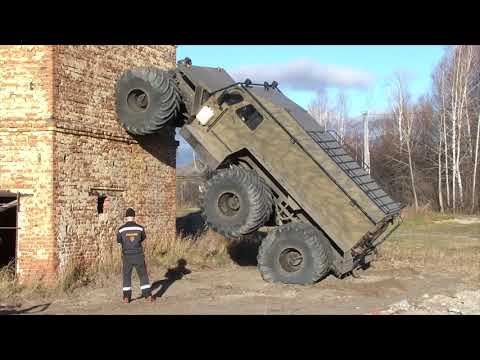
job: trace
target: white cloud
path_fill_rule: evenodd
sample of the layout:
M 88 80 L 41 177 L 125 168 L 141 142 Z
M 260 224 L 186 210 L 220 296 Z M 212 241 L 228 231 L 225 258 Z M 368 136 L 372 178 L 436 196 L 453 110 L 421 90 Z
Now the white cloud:
M 333 65 L 320 64 L 308 59 L 301 59 L 285 64 L 257 65 L 242 66 L 229 72 L 235 80 L 242 81 L 248 78 L 255 82 L 263 83 L 266 80 L 269 84 L 274 80 L 278 82 L 280 88 L 289 88 L 294 90 L 313 91 L 319 91 L 325 88 L 338 88 L 345 89 L 349 88 L 364 89 L 372 85 L 375 79 L 373 75 L 369 72 L 348 67 Z

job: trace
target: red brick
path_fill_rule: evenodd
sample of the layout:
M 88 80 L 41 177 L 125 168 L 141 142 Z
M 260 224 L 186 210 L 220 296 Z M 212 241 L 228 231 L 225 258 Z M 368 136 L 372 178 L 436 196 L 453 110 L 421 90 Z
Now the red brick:
M 83 246 L 88 258 L 94 259 L 101 243 L 113 243 L 115 231 L 123 220 L 123 212 L 127 206 L 135 207 L 152 240 L 167 240 L 175 235 L 175 147 L 173 143 L 173 133 L 159 135 L 152 154 L 146 151 L 131 138 L 117 122 L 114 110 L 114 92 L 116 80 L 126 68 L 148 65 L 171 68 L 175 62 L 175 46 L 98 46 L 0 46 L 0 100 L 2 104 L 0 111 L 0 189 L 28 193 L 32 196 L 22 198 L 21 203 L 17 269 L 21 281 L 45 274 L 45 279 L 55 279 L 71 257 L 82 257 L 79 248 Z M 125 192 L 109 192 L 109 206 L 104 215 L 96 215 L 96 197 L 89 194 L 89 188 L 97 186 L 126 188 Z M 138 171 L 138 164 L 142 164 L 141 177 Z

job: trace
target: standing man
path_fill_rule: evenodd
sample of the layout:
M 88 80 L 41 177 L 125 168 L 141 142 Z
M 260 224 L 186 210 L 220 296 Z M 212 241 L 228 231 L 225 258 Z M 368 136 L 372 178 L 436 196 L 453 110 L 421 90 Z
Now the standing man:
M 128 304 L 131 300 L 132 291 L 131 284 L 131 278 L 133 267 L 135 267 L 140 281 L 140 288 L 143 296 L 150 302 L 154 300 L 152 296 L 145 262 L 145 258 L 143 250 L 142 243 L 146 238 L 146 234 L 143 227 L 135 222 L 135 212 L 132 208 L 128 208 L 126 212 L 126 223 L 120 227 L 117 233 L 117 242 L 121 244 L 122 248 L 123 270 L 123 302 Z

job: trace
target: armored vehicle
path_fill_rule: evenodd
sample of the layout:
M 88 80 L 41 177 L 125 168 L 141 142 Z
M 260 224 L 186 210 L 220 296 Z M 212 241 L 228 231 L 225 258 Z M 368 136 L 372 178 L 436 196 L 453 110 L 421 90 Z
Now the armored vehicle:
M 212 171 L 203 193 L 202 212 L 208 226 L 232 241 L 241 241 L 262 228 L 268 230 L 260 245 L 258 255 L 258 268 L 264 280 L 271 282 L 306 284 L 317 282 L 330 274 L 342 277 L 361 267 L 365 269 L 375 256 L 377 247 L 401 222 L 400 211 L 402 206 L 385 193 L 364 167 L 351 157 L 334 131 L 324 131 L 312 116 L 282 93 L 277 82 L 258 84 L 248 80 L 236 83 L 223 68 L 193 66 L 189 58 L 177 62 L 176 69 L 165 71 L 154 68 L 139 68 L 126 71 L 118 81 L 116 107 L 119 120 L 128 132 L 138 137 L 178 128 L 180 133 Z

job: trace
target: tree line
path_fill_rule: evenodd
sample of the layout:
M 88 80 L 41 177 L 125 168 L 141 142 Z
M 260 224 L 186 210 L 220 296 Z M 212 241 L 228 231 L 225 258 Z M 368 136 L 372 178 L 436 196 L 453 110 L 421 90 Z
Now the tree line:
M 390 109 L 384 114 L 365 114 L 368 119 L 368 142 L 371 175 L 397 200 L 416 209 L 429 204 L 433 209 L 443 212 L 479 213 L 480 208 L 478 191 L 479 187 L 478 163 L 479 159 L 480 114 L 480 46 L 461 45 L 446 47 L 444 55 L 431 74 L 432 81 L 430 91 L 413 101 L 409 88 L 409 77 L 405 72 L 397 72 L 391 77 L 387 89 L 390 100 Z M 347 118 L 348 100 L 344 93 L 339 94 L 334 104 L 330 105 L 328 96 L 324 91 L 309 105 L 308 110 L 324 129 L 336 129 L 341 140 L 351 151 L 356 160 L 364 160 L 363 139 L 363 127 L 356 120 Z

